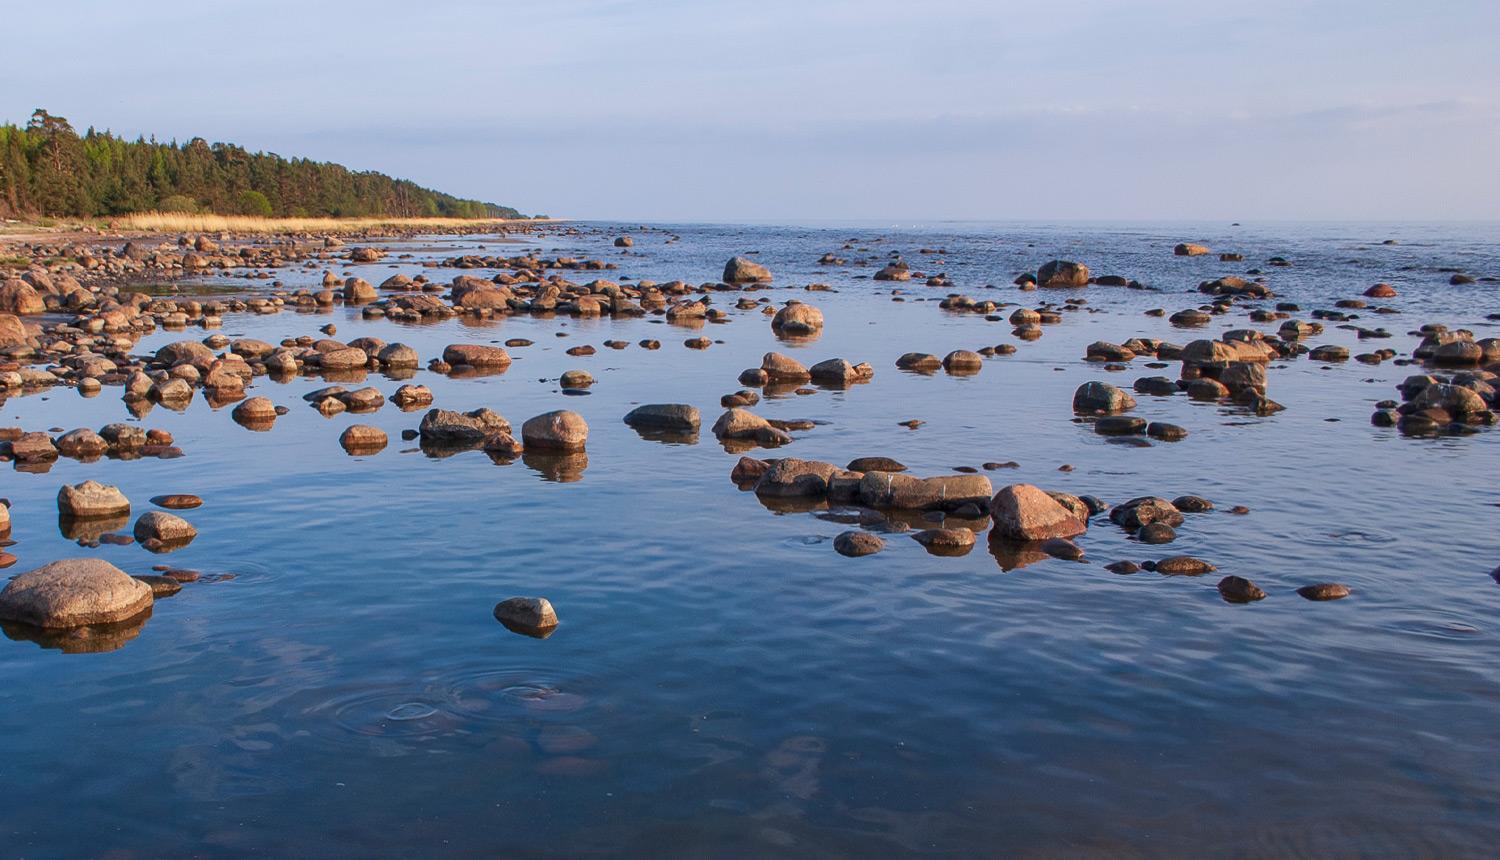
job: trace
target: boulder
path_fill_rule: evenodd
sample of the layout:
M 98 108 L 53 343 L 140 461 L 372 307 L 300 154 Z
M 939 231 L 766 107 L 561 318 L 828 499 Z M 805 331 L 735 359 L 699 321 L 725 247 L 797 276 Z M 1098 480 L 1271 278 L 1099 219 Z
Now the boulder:
M 966 474 L 922 478 L 901 473 L 869 471 L 860 480 L 856 493 L 859 502 L 867 506 L 904 509 L 955 508 L 965 504 L 974 504 L 982 509 L 988 502 L 993 488 L 987 476 Z
M 550 631 L 558 625 L 558 619 L 550 601 L 542 597 L 513 597 L 498 603 L 493 610 L 494 617 L 508 628 L 517 629 L 522 632 L 535 633 Z
M 151 540 L 164 545 L 183 545 L 195 538 L 197 533 L 195 528 L 185 520 L 177 516 L 159 511 L 151 511 L 144 514 L 136 521 L 133 531 L 135 538 L 144 544 Z
M 698 432 L 701 420 L 699 410 L 691 405 L 681 404 L 648 404 L 637 407 L 627 414 L 624 419 L 626 424 L 636 428 L 684 432 Z
M 111 517 L 130 513 L 130 502 L 117 487 L 90 480 L 75 485 L 65 485 L 58 491 L 57 502 L 60 515 L 80 519 L 87 519 Z
M 1137 497 L 1117 506 L 1110 511 L 1109 517 L 1112 522 L 1132 531 L 1136 530 L 1150 523 L 1161 522 L 1174 527 L 1181 525 L 1185 521 L 1182 513 L 1168 500 L 1158 497 Z
M 450 365 L 467 365 L 478 368 L 494 369 L 507 367 L 512 361 L 505 348 L 478 344 L 452 344 L 445 348 L 442 355 L 442 360 Z
M 770 383 L 788 383 L 805 382 L 811 380 L 811 375 L 807 368 L 799 362 L 783 354 L 774 352 L 769 352 L 764 355 L 761 367 Z
M 825 324 L 822 312 L 817 307 L 793 300 L 789 302 L 774 315 L 771 323 L 773 330 L 791 334 L 810 334 L 821 330 Z
M 528 419 L 522 426 L 522 442 L 527 449 L 570 452 L 584 451 L 589 428 L 582 416 L 575 412 L 564 410 L 556 410 Z
M 69 628 L 123 621 L 139 615 L 151 607 L 154 599 L 151 587 L 132 578 L 110 563 L 95 557 L 58 560 L 18 576 L 9 582 L 0 593 L 0 619 L 46 628 Z
M 732 258 L 725 264 L 722 281 L 729 284 L 738 284 L 768 282 L 772 280 L 772 275 L 768 268 L 745 258 L 740 255 Z
M 1007 539 L 1023 541 L 1040 541 L 1055 538 L 1070 538 L 1087 532 L 1087 522 L 1051 495 L 1035 486 L 1027 484 L 1014 484 L 1002 488 L 991 501 L 990 508 L 996 535 Z
M 1112 384 L 1096 381 L 1090 381 L 1080 386 L 1075 392 L 1073 399 L 1073 410 L 1079 413 L 1112 415 L 1136 408 L 1136 401 L 1128 394 Z
M 833 476 L 841 471 L 834 464 L 818 461 L 800 460 L 792 457 L 770 461 L 767 469 L 753 488 L 758 496 L 773 498 L 821 498 L 827 495 Z
M 490 435 L 497 432 L 509 433 L 512 427 L 502 416 L 485 407 L 465 413 L 434 408 L 424 415 L 419 427 L 419 434 L 424 442 L 443 444 L 468 444 L 477 445 Z
M 350 454 L 371 454 L 376 453 L 384 449 L 388 443 L 387 434 L 382 429 L 369 425 L 356 424 L 348 427 L 342 432 L 339 438 L 340 445 Z
M 1089 280 L 1089 269 L 1083 264 L 1071 261 L 1053 260 L 1042 265 L 1037 272 L 1036 283 L 1042 287 L 1085 287 Z
M 853 364 L 842 358 L 833 358 L 818 363 L 809 368 L 811 379 L 824 385 L 847 386 L 868 381 L 873 378 L 874 370 L 868 363 Z
M 833 543 L 835 551 L 846 557 L 860 557 L 870 555 L 878 552 L 884 548 L 884 540 L 877 535 L 868 532 L 856 530 L 841 532 L 835 539 Z

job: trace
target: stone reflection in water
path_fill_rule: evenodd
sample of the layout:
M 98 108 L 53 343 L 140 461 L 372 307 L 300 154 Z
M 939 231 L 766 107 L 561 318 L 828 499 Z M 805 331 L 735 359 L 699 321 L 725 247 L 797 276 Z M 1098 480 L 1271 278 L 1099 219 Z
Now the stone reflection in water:
M 63 537 L 75 541 L 97 543 L 105 535 L 125 529 L 130 521 L 130 514 L 127 509 L 124 513 L 99 517 L 81 518 L 60 514 L 58 520 L 59 530 Z
M 1042 548 L 1042 542 L 1017 541 L 1000 537 L 997 533 L 992 531 L 989 540 L 989 551 L 1003 571 L 1017 570 L 1051 558 Z
M 700 435 L 696 432 L 692 432 L 637 426 L 632 428 L 642 440 L 667 444 L 696 445 Z
M 138 615 L 126 620 L 107 624 L 89 625 L 64 629 L 42 628 L 16 622 L 0 622 L 0 630 L 9 640 L 34 642 L 43 649 L 59 650 L 67 654 L 102 653 L 118 650 L 138 636 L 153 613 L 149 607 Z
M 587 452 L 549 452 L 535 451 L 528 449 L 522 453 L 522 462 L 540 474 L 545 480 L 562 483 L 576 482 L 581 480 L 589 462 Z

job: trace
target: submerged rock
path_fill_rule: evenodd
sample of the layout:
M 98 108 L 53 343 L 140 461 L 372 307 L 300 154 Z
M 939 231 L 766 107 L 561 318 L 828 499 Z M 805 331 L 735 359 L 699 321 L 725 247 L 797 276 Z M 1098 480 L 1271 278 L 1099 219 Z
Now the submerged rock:
M 1297 594 L 1308 600 L 1317 601 L 1324 601 L 1341 599 L 1350 595 L 1351 590 L 1348 586 L 1337 583 L 1318 583 L 1297 588 Z

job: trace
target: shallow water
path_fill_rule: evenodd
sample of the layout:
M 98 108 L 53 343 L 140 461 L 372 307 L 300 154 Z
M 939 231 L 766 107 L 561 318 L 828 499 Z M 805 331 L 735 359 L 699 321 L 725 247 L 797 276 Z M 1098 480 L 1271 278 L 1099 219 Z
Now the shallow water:
M 60 557 L 94 553 L 135 574 L 161 562 L 234 578 L 188 585 L 104 653 L 76 654 L 0 639 L 0 833 L 11 856 L 666 854 L 677 856 L 1064 855 L 1486 855 L 1500 834 L 1500 769 L 1492 753 L 1500 685 L 1496 639 L 1500 434 L 1409 440 L 1367 418 L 1414 367 L 1275 362 L 1268 392 L 1289 409 L 1266 419 L 1219 405 L 1141 396 L 1136 414 L 1188 427 L 1184 442 L 1116 445 L 1072 420 L 1069 403 L 1080 382 L 1177 374 L 1178 366 L 1112 373 L 1081 360 L 1086 343 L 1151 335 L 1180 343 L 1247 324 L 1243 307 L 1195 334 L 1142 312 L 1200 305 L 1197 282 L 1285 256 L 1293 266 L 1265 269 L 1279 300 L 1326 308 L 1380 280 L 1397 286 L 1399 316 L 1360 315 L 1396 337 L 1363 343 L 1334 323 L 1310 342 L 1410 351 L 1420 324 L 1436 320 L 1495 337 L 1500 290 L 1492 283 L 1450 288 L 1441 266 L 1500 275 L 1500 232 L 1461 225 L 1078 226 L 945 224 L 908 226 L 595 226 L 510 246 L 474 237 L 395 243 L 387 263 L 346 268 L 378 283 L 395 270 L 449 280 L 456 270 L 420 268 L 421 259 L 524 248 L 618 262 L 610 277 L 714 281 L 728 255 L 755 251 L 785 289 L 748 295 L 814 302 L 829 322 L 814 342 L 781 344 L 757 310 L 693 330 L 659 321 L 508 318 L 491 324 L 362 322 L 357 310 L 227 317 L 222 332 L 275 341 L 336 322 L 340 340 L 367 334 L 415 345 L 425 362 L 450 342 L 532 338 L 505 374 L 463 380 L 417 371 L 445 409 L 492 407 L 516 424 L 549 409 L 576 409 L 591 425 L 586 468 L 536 460 L 497 465 L 479 451 L 434 460 L 398 437 L 422 412 L 322 417 L 299 397 L 325 383 L 313 377 L 251 388 L 292 409 L 268 434 L 245 430 L 198 398 L 181 415 L 158 407 L 140 423 L 172 431 L 185 459 L 56 463 L 48 473 L 0 472 L 0 494 L 12 500 L 18 572 Z M 830 545 L 858 512 L 768 508 L 728 481 L 735 459 L 706 432 L 738 373 L 775 348 L 810 364 L 836 355 L 877 368 L 871 385 L 763 400 L 757 414 L 826 421 L 770 455 L 832 460 L 891 455 L 922 476 L 996 460 L 1021 464 L 989 476 L 1120 501 L 1139 495 L 1206 495 L 1219 510 L 1190 516 L 1171 546 L 1144 547 L 1100 516 L 1080 541 L 1091 563 L 995 557 L 982 540 L 966 557 L 936 557 L 889 525 L 884 553 L 848 560 Z M 91 477 L 121 487 L 141 514 L 158 493 L 197 492 L 207 503 L 184 514 L 201 532 L 191 546 L 161 557 L 133 545 L 81 549 L 58 531 L 56 489 Z M 1014 342 L 1009 325 L 936 307 L 949 291 L 1025 305 L 1084 296 L 1089 306 L 971 378 L 898 372 L 896 356 Z M 5 401 L 0 424 L 71 429 L 127 419 L 117 388 L 89 400 L 67 389 Z M 1010 279 L 1059 256 L 1157 288 L 1018 293 Z M 704 434 L 692 445 L 645 440 L 619 420 L 634 404 L 691 402 L 704 411 Z M 545 594 L 562 621 L 545 641 L 511 634 L 490 615 L 498 599 Z M 1212 560 L 1222 572 L 1201 578 L 1109 574 L 1103 563 L 1185 553 Z M 955 288 L 871 282 L 878 260 L 897 249 L 922 271 L 947 271 Z M 336 439 L 353 422 L 382 426 L 392 445 L 374 456 L 347 457 Z M 1226 605 L 1213 586 L 1224 572 L 1250 577 L 1271 595 L 1254 605 Z M 1245 253 L 1244 264 L 1170 255 L 1183 239 Z M 1344 581 L 1354 596 L 1322 605 L 1295 596 L 1300 584 Z M 563 396 L 555 378 L 574 367 L 597 377 L 589 396 Z M 277 272 L 292 288 L 311 284 L 322 270 Z M 139 353 L 204 331 L 144 338 Z M 702 333 L 721 341 L 701 353 L 681 344 Z M 629 254 L 609 246 L 621 231 L 637 238 Z M 599 354 L 569 358 L 563 350 L 587 342 Z M 851 266 L 816 265 L 831 250 Z M 400 383 L 371 375 L 388 396 Z

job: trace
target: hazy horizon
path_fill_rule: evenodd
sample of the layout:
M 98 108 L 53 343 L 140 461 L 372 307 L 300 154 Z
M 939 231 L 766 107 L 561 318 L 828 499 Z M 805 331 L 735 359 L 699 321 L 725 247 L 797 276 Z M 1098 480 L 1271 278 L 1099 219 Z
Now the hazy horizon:
M 149 11 L 85 2 L 85 15 L 29 6 L 9 11 L 7 86 L 0 90 L 0 119 L 22 123 L 36 107 L 130 137 L 203 138 L 399 176 L 448 192 L 562 217 L 626 221 L 1163 221 L 1486 221 L 1500 218 L 1500 172 L 1482 169 L 1500 142 L 1500 73 L 1488 59 L 1500 4 L 1459 0 L 1434 11 L 1392 3 L 1231 2 L 1209 8 L 1172 0 L 1121 5 L 1084 0 L 1049 3 L 831 3 L 563 0 L 542 6 L 464 2 L 330 4 L 310 9 L 280 0 L 240 9 L 235 4 L 170 0 Z M 53 33 L 68 33 L 66 56 Z

